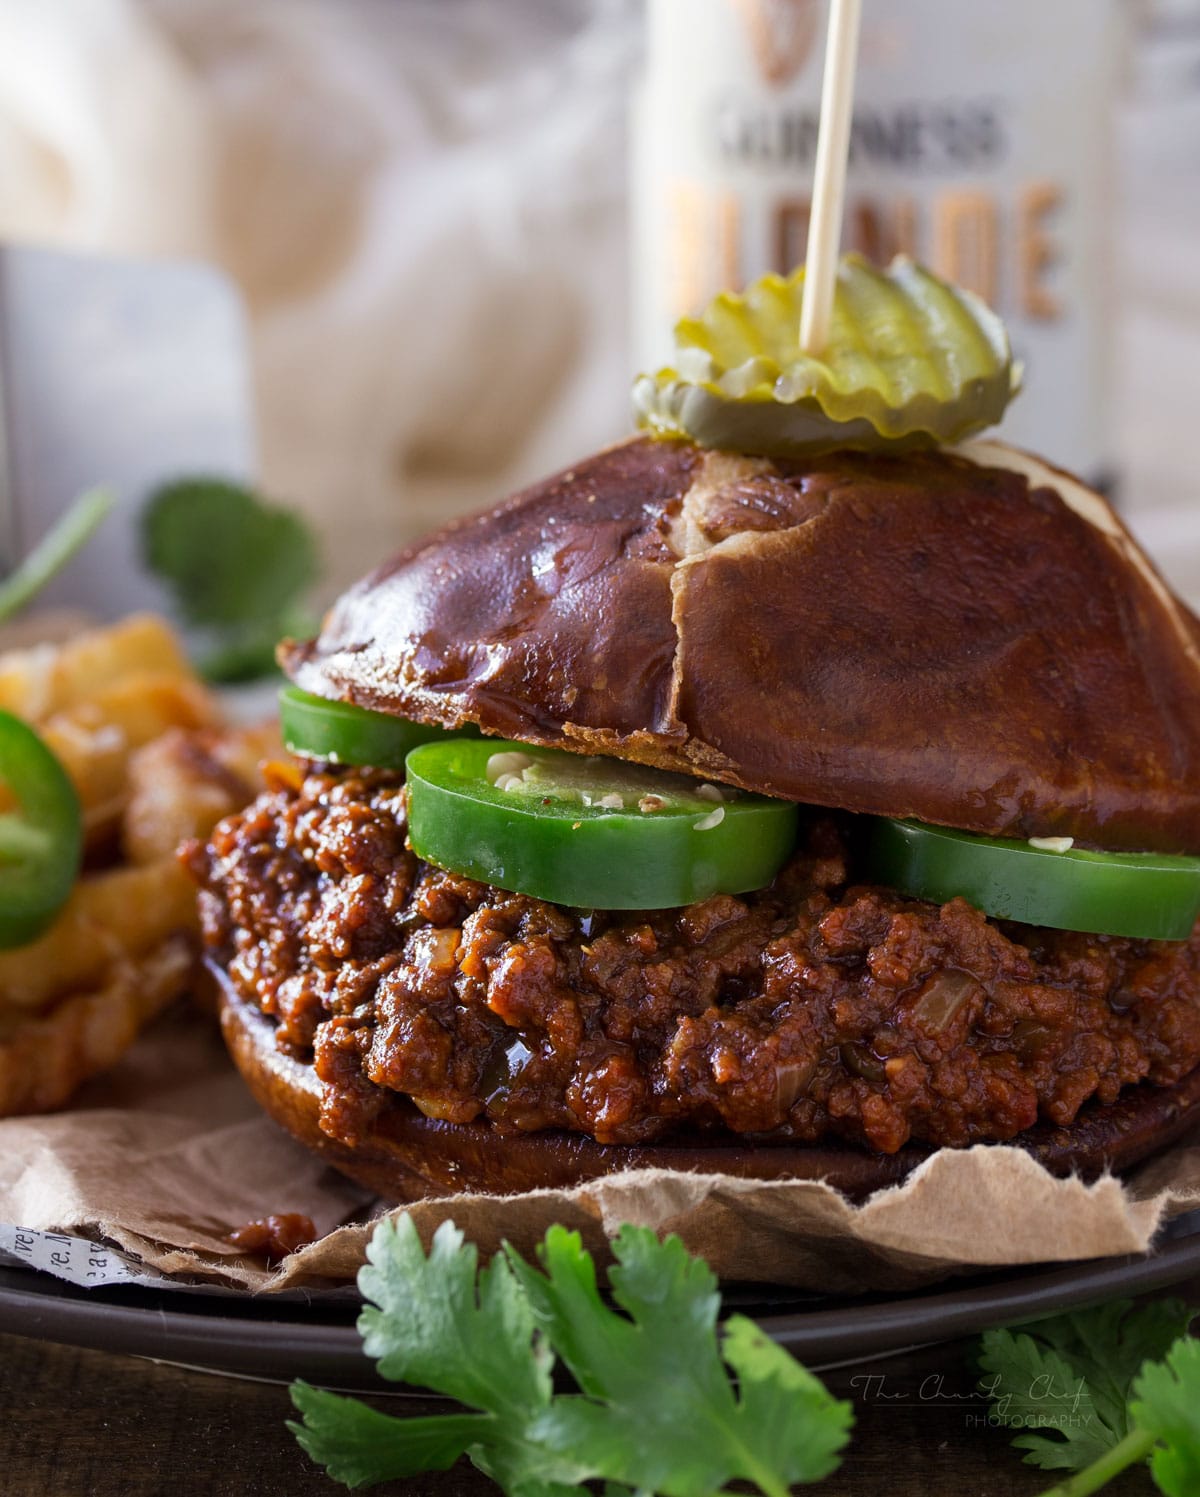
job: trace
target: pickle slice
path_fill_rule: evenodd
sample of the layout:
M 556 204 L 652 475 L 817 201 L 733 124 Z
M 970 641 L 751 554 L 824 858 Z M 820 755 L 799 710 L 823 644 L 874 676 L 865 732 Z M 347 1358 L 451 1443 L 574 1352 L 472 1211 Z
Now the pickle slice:
M 886 271 L 875 270 L 860 254 L 846 254 L 839 265 L 829 342 L 819 358 L 800 352 L 799 334 L 804 267 L 787 278 L 767 274 L 740 295 L 721 293 L 698 319 L 684 319 L 676 326 L 676 366 L 636 379 L 632 399 L 638 426 L 663 436 L 691 438 L 702 445 L 776 457 L 799 457 L 836 448 L 912 447 L 957 442 L 999 421 L 1020 383 L 1004 324 L 977 296 L 942 280 L 906 257 L 897 257 Z

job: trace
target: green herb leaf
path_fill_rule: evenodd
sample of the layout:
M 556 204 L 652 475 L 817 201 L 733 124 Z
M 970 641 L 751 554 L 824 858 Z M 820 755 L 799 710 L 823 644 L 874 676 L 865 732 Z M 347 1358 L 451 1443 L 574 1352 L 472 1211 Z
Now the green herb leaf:
M 984 1372 L 995 1375 L 979 1385 L 993 1400 L 993 1412 L 1007 1425 L 1025 1430 L 1044 1428 L 1056 1432 L 1051 1436 L 1027 1433 L 1013 1440 L 1014 1447 L 1026 1451 L 1025 1462 L 1049 1470 L 1080 1470 L 1122 1440 L 1126 1430 L 1123 1408 L 1118 1427 L 1106 1422 L 1091 1393 L 1087 1380 L 1053 1346 L 1042 1343 L 1028 1332 L 999 1330 L 985 1333 L 979 1362 Z
M 302 1448 L 336 1480 L 353 1489 L 424 1473 L 449 1469 L 481 1435 L 480 1426 L 490 1423 L 486 1415 L 454 1415 L 401 1419 L 374 1410 L 356 1399 L 334 1394 L 296 1380 L 291 1387 L 292 1401 L 305 1423 L 287 1422 Z
M 0 623 L 14 617 L 62 570 L 87 543 L 110 512 L 115 502 L 114 494 L 106 488 L 95 488 L 80 495 L 18 567 L 0 582 Z
M 149 501 L 142 520 L 146 565 L 174 586 L 183 618 L 188 623 L 212 627 L 253 624 L 279 617 L 316 578 L 316 558 L 312 538 L 303 521 L 291 511 L 265 503 L 243 487 L 213 479 L 185 479 L 160 488 Z
M 368 1264 L 359 1274 L 359 1287 L 372 1305 L 362 1311 L 358 1324 L 367 1355 L 377 1360 L 379 1373 L 387 1379 L 431 1388 L 462 1403 L 520 1420 L 550 1403 L 553 1354 L 543 1345 L 534 1343 L 534 1322 L 530 1308 L 503 1255 L 479 1272 L 477 1250 L 452 1223 L 443 1223 L 436 1233 L 427 1258 L 410 1218 L 381 1221 L 367 1249 Z
M 359 1282 L 370 1302 L 358 1321 L 367 1352 L 378 1360 L 381 1375 L 435 1389 L 479 1412 L 403 1421 L 297 1382 L 292 1396 L 304 1422 L 291 1426 L 303 1447 L 337 1479 L 353 1487 L 448 1467 L 464 1455 L 513 1497 L 568 1497 L 587 1481 L 603 1480 L 606 1497 L 715 1497 L 730 1477 L 748 1480 L 769 1497 L 783 1497 L 793 1482 L 815 1480 L 835 1469 L 851 1423 L 850 1406 L 832 1399 L 819 1382 L 743 1317 L 730 1320 L 722 1348 L 716 1335 L 719 1298 L 712 1272 L 672 1237 L 660 1244 L 651 1232 L 626 1227 L 615 1241 L 614 1296 L 620 1309 L 609 1308 L 598 1294 L 594 1264 L 576 1235 L 554 1226 L 540 1249 L 544 1274 L 509 1248 L 479 1272 L 476 1251 L 451 1223 L 442 1224 L 427 1257 L 409 1218 L 378 1225 Z M 554 1393 L 551 1378 L 557 1349 L 584 1393 Z M 741 1380 L 736 1395 L 721 1357 Z
M 323 1394 L 318 1401 L 293 1384 L 293 1396 L 305 1419 L 297 1434 L 305 1448 L 338 1479 L 360 1486 L 396 1474 L 414 1475 L 420 1466 L 394 1466 L 418 1458 L 423 1448 L 448 1465 L 464 1453 L 514 1497 L 568 1497 L 585 1474 L 576 1461 L 545 1451 L 528 1435 L 532 1422 L 550 1404 L 553 1354 L 536 1336 L 532 1312 L 503 1255 L 479 1272 L 477 1251 L 450 1222 L 441 1225 L 427 1257 L 410 1218 L 380 1222 L 367 1249 L 368 1263 L 359 1274 L 359 1286 L 371 1304 L 359 1317 L 359 1331 L 382 1376 L 437 1391 L 484 1413 L 467 1416 L 449 1415 L 425 1419 L 411 1444 L 403 1431 L 409 1422 L 384 1415 L 359 1420 L 357 1402 Z
M 1027 1452 L 1026 1461 L 1046 1469 L 1081 1470 L 1126 1438 L 1132 1428 L 1128 1405 L 1132 1381 L 1145 1361 L 1161 1358 L 1190 1322 L 1195 1310 L 1174 1298 L 1134 1308 L 1129 1299 L 1052 1317 L 1019 1328 L 986 1332 L 981 1339 L 980 1367 L 992 1376 L 980 1386 L 993 1398 L 993 1411 L 1006 1423 L 1027 1430 L 1042 1428 L 1055 1431 L 1054 1435 L 1022 1434 L 1012 1443 Z
M 993 1412 L 1012 1427 L 1053 1429 L 1054 1434 L 1025 1433 L 1012 1441 L 1027 1452 L 1026 1461 L 1044 1468 L 1076 1473 L 1042 1497 L 1090 1497 L 1123 1470 L 1150 1457 L 1152 1471 L 1162 1490 L 1173 1497 L 1200 1491 L 1200 1343 L 1184 1335 L 1196 1311 L 1179 1299 L 1168 1299 L 1135 1307 L 1130 1300 L 1117 1301 L 1007 1330 L 987 1332 L 981 1339 L 979 1366 L 988 1375 L 979 1386 L 993 1401 Z
M 200 662 L 201 674 L 213 684 L 233 684 L 258 680 L 276 672 L 275 652 L 279 641 L 285 637 L 304 637 L 315 632 L 318 622 L 314 615 L 303 612 L 289 612 L 280 618 L 260 624 L 222 630 L 216 636 L 219 642 L 207 651 Z
M 819 1382 L 741 1317 L 730 1322 L 723 1354 L 742 1380 L 742 1398 L 737 1398 L 722 1363 L 715 1329 L 719 1304 L 715 1277 L 704 1262 L 690 1257 L 677 1237 L 660 1242 L 650 1230 L 624 1227 L 612 1245 L 617 1262 L 610 1274 L 614 1299 L 629 1318 L 604 1305 L 597 1290 L 594 1265 L 575 1234 L 553 1226 L 540 1252 L 544 1276 L 510 1252 L 510 1261 L 527 1294 L 539 1326 L 559 1352 L 587 1397 L 557 1400 L 534 1424 L 533 1434 L 557 1452 L 570 1452 L 597 1473 L 669 1497 L 707 1497 L 733 1478 L 752 1481 L 760 1491 L 780 1497 L 794 1482 L 818 1480 L 836 1467 L 852 1421 L 851 1405 L 834 1400 Z
M 153 493 L 141 517 L 144 563 L 171 588 L 181 620 L 208 633 L 213 647 L 204 668 L 210 680 L 250 680 L 272 671 L 274 646 L 286 632 L 307 632 L 312 622 L 300 607 L 302 597 L 316 580 L 318 569 L 315 540 L 305 521 L 293 511 L 263 502 L 246 488 L 217 479 L 199 478 L 176 481 Z
M 1133 1421 L 1159 1440 L 1150 1457 L 1150 1468 L 1156 1484 L 1167 1497 L 1193 1497 L 1200 1492 L 1200 1340 L 1186 1336 L 1175 1342 L 1162 1362 L 1146 1365 L 1134 1383 L 1130 1411 Z
M 768 1337 L 759 1326 L 745 1317 L 733 1316 L 726 1323 L 721 1355 L 738 1376 L 741 1392 L 739 1410 L 742 1439 L 753 1443 L 757 1459 L 787 1474 L 788 1482 L 817 1482 L 837 1469 L 854 1422 L 852 1403 L 834 1400 L 819 1379 Z
M 1196 1311 L 1180 1299 L 1168 1299 L 1136 1306 L 1127 1298 L 1057 1316 L 1027 1328 L 1038 1340 L 1057 1349 L 1087 1380 L 1090 1393 L 1104 1422 L 1122 1435 L 1129 1429 L 1128 1400 L 1132 1381 L 1147 1360 L 1159 1360 L 1186 1330 Z

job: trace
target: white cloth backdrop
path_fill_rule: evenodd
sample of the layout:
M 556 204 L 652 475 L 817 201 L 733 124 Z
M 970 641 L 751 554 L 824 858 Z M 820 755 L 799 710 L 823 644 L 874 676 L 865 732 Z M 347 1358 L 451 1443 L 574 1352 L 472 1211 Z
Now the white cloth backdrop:
M 110 251 L 214 258 L 238 281 L 248 302 L 265 484 L 321 522 L 339 581 L 355 575 L 403 537 L 552 469 L 626 430 L 629 375 L 625 323 L 624 126 L 626 84 L 638 33 L 633 0 L 504 0 L 125 0 L 0 0 L 0 235 Z
M 204 256 L 226 267 L 248 299 L 265 483 L 320 521 L 339 583 L 436 520 L 550 470 L 626 429 L 628 377 L 624 201 L 626 85 L 638 51 L 639 0 L 0 0 L 0 234 L 123 252 Z M 1144 33 L 1122 126 L 1121 278 L 1112 313 L 1120 324 L 1119 415 L 1126 511 L 1175 582 L 1200 602 L 1200 465 L 1195 456 L 1200 395 L 1200 0 L 1158 0 L 1159 30 Z

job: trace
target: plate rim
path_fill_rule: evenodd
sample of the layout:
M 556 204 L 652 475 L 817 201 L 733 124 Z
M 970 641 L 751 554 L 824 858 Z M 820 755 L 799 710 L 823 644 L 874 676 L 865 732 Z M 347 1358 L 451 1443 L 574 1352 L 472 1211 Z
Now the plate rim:
M 354 1323 L 358 1302 L 179 1294 L 178 1290 L 118 1284 L 99 1291 L 81 1289 L 21 1265 L 0 1267 L 0 1325 L 6 1333 L 115 1354 L 137 1356 L 227 1375 L 286 1382 L 297 1376 L 322 1385 L 372 1392 L 405 1393 L 402 1387 L 379 1378 L 363 1351 Z M 949 1341 L 999 1325 L 1014 1324 L 1102 1300 L 1160 1290 L 1200 1273 L 1200 1211 L 1191 1230 L 1172 1232 L 1147 1253 L 994 1270 L 917 1290 L 867 1296 L 778 1313 L 750 1314 L 769 1336 L 812 1368 L 891 1354 L 908 1347 Z M 764 1296 L 781 1293 L 777 1286 L 761 1286 Z M 754 1286 L 740 1286 L 744 1298 Z

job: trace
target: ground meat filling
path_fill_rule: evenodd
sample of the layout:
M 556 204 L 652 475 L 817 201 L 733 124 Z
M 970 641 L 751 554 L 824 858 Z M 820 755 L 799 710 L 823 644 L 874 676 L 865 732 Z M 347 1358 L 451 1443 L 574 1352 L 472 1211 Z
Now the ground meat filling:
M 1110 1103 L 1132 1082 L 1174 1083 L 1200 1062 L 1200 942 L 1156 943 L 997 924 L 960 899 L 940 907 L 854 883 L 839 818 L 814 816 L 795 857 L 770 888 L 745 897 L 718 896 L 680 910 L 645 913 L 577 912 L 486 886 L 424 864 L 407 847 L 403 783 L 383 773 L 298 774 L 280 768 L 257 802 L 187 854 L 199 884 L 205 939 L 239 994 L 276 1018 L 278 1045 L 313 1061 L 324 1086 L 323 1128 L 352 1146 L 379 1111 L 403 1095 L 430 1117 L 459 1122 L 485 1118 L 502 1130 L 571 1129 L 614 1143 L 638 1143 L 716 1130 L 810 1141 L 836 1136 L 892 1153 L 911 1139 L 943 1146 L 1010 1137 L 1041 1119 L 1068 1125 L 1088 1098 Z

